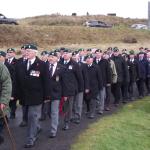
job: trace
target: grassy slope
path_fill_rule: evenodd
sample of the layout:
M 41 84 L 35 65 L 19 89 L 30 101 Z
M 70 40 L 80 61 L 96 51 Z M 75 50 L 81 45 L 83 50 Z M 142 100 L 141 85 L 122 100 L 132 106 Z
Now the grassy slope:
M 141 31 L 134 30 L 129 28 L 130 25 L 134 23 L 146 23 L 146 20 L 142 19 L 127 19 L 116 17 L 104 16 L 100 15 L 94 16 L 84 16 L 78 17 L 66 16 L 53 15 L 49 16 L 39 16 L 31 18 L 26 18 L 19 21 L 20 25 L 16 26 L 10 25 L 0 25 L 0 47 L 2 48 L 15 47 L 19 47 L 23 44 L 32 42 L 37 43 L 40 48 L 51 49 L 60 46 L 65 46 L 69 47 L 78 48 L 82 45 L 85 47 L 92 47 L 96 45 L 104 46 L 108 44 L 119 43 L 123 43 L 123 39 L 127 37 L 133 37 L 138 40 L 138 44 L 144 44 L 143 47 L 149 47 L 150 31 L 140 30 Z M 92 20 L 90 19 L 95 19 L 103 21 L 117 25 L 111 29 L 89 28 L 83 27 L 83 23 L 87 20 Z M 136 44 L 130 44 L 129 47 L 136 47 Z
M 91 125 L 85 132 L 81 134 L 77 140 L 77 142 L 72 146 L 72 150 L 149 150 L 150 148 L 150 97 L 148 97 L 144 99 L 127 105 L 118 113 L 108 117 L 102 119 L 96 123 Z

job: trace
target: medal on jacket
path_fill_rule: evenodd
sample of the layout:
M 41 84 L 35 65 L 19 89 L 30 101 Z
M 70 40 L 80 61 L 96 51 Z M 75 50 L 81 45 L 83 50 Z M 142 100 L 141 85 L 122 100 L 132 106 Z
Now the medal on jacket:
M 73 69 L 72 65 L 69 65 L 68 69 L 71 70 Z
M 30 72 L 30 76 L 39 77 L 40 76 L 40 72 L 39 71 L 31 70 Z
M 59 76 L 56 76 L 56 81 L 59 82 Z

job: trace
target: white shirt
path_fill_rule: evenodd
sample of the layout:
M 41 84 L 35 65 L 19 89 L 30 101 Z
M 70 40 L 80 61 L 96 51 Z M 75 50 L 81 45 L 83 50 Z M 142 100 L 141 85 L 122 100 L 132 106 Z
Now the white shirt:
M 54 75 L 57 65 L 57 63 L 55 63 L 53 64 L 53 68 L 52 77 Z
M 33 59 L 29 60 L 28 61 L 27 66 L 27 70 L 29 70 L 29 65 L 32 65 L 35 61 L 36 58 L 34 57 Z M 31 63 L 30 64 L 30 62 L 31 62 Z
M 14 58 L 13 56 L 12 58 L 8 58 L 8 63 L 10 63 L 11 65 L 11 63 Z

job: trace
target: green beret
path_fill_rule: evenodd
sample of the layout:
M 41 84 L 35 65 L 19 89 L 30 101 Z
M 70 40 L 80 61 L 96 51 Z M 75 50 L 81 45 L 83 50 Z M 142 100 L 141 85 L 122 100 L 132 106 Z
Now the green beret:
M 7 48 L 7 53 L 11 52 L 15 52 L 15 49 L 13 48 L 9 48 L 8 50 Z
M 38 50 L 36 46 L 37 45 L 32 44 L 28 44 L 25 46 L 25 50 L 26 49 Z
M 119 51 L 118 47 L 114 47 L 113 50 L 113 52 L 118 52 Z
M 6 57 L 6 53 L 4 51 L 0 51 L 0 56 Z
M 93 56 L 94 55 L 90 54 L 85 56 L 85 60 L 89 58 L 93 58 Z
M 48 52 L 46 50 L 41 52 L 41 56 L 48 55 Z
M 49 56 L 56 56 L 57 58 L 57 52 L 53 51 L 51 51 L 50 53 L 49 51 Z
M 134 55 L 135 54 L 134 50 L 130 50 L 129 53 L 130 55 Z

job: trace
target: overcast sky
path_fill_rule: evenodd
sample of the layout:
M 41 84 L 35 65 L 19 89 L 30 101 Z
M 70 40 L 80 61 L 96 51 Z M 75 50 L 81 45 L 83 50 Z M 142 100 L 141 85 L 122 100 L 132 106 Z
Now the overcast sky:
M 87 11 L 90 14 L 102 14 L 107 15 L 107 13 L 116 13 L 117 15 L 118 16 L 128 18 L 126 17 L 135 18 L 147 18 L 148 6 L 148 0 L 1 0 L 0 5 L 0 13 L 1 13 L 8 17 L 15 18 L 22 18 L 32 16 L 42 15 L 55 13 L 59 13 L 65 15 L 70 15 L 74 12 L 76 12 L 78 16 L 79 15 L 85 15 Z

